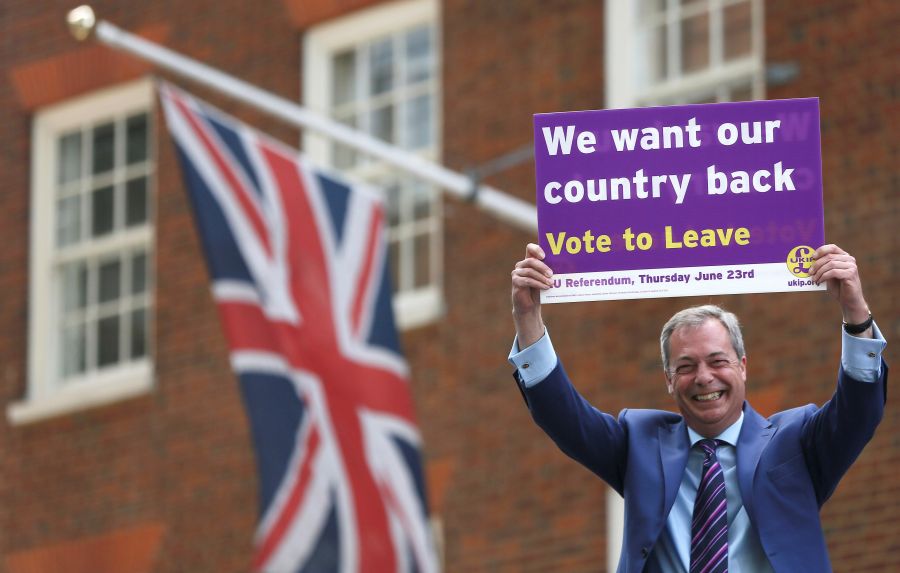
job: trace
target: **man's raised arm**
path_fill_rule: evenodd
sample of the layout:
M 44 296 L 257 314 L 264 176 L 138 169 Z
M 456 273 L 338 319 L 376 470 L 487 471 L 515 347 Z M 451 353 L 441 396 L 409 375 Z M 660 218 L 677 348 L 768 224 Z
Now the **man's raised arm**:
M 532 345 L 544 335 L 545 329 L 541 315 L 540 291 L 549 289 L 552 285 L 552 271 L 543 261 L 545 254 L 540 246 L 530 242 L 526 247 L 526 257 L 517 263 L 512 273 L 512 310 L 519 349 L 524 349 Z

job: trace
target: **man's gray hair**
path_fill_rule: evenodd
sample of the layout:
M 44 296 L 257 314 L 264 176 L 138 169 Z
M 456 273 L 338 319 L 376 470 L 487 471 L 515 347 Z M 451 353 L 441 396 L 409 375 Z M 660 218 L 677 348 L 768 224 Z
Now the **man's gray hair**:
M 663 368 L 668 374 L 669 368 L 669 344 L 671 336 L 676 329 L 684 327 L 696 327 L 711 319 L 715 319 L 721 322 L 729 334 L 734 351 L 739 359 L 745 355 L 744 345 L 740 323 L 735 315 L 715 305 L 704 305 L 684 309 L 675 314 L 663 327 L 660 337 L 660 342 Z

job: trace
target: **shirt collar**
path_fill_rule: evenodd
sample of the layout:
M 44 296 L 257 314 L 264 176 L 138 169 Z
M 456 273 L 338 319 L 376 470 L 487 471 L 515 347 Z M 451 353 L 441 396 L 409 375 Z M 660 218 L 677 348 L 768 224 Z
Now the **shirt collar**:
M 715 438 L 715 439 L 720 440 L 732 446 L 736 446 L 744 418 L 743 410 L 738 419 Z M 690 427 L 688 427 L 688 431 L 691 442 L 691 447 L 704 438 Z

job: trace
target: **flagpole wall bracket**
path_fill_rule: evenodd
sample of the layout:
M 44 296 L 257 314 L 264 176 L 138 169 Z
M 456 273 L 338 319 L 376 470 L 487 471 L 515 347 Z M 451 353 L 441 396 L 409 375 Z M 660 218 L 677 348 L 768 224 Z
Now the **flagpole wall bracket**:
M 70 32 L 77 41 L 84 41 L 92 35 L 96 22 L 96 17 L 92 8 L 88 5 L 81 5 L 71 10 L 67 15 L 66 19 Z

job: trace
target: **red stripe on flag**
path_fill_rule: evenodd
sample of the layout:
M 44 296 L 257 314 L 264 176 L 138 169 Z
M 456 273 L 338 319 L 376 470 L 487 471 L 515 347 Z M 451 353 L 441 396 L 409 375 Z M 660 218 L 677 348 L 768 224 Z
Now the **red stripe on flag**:
M 272 324 L 263 313 L 261 308 L 255 305 L 246 303 L 223 301 L 218 301 L 217 304 L 220 315 L 231 350 L 254 350 L 279 353 L 283 350 L 279 346 L 276 334 L 272 330 Z
M 326 257 L 327 249 L 323 246 L 319 228 L 321 224 L 312 205 L 295 157 L 288 156 L 276 147 L 260 140 L 260 148 L 271 173 L 280 189 L 285 190 L 282 194 L 283 207 L 289 223 L 288 251 L 287 258 L 291 274 L 290 280 L 292 297 L 304 318 L 304 327 L 309 327 L 304 332 L 304 347 L 312 354 L 333 353 L 337 347 L 337 339 L 334 328 L 334 318 L 331 313 L 331 288 Z
M 377 250 L 381 243 L 379 239 L 383 218 L 381 208 L 374 208 L 372 212 L 367 242 L 368 250 L 364 258 L 364 265 L 359 277 L 354 304 L 351 315 L 353 333 L 357 338 L 361 336 L 360 329 L 363 311 L 368 297 L 377 296 L 377 292 L 371 292 L 376 290 L 379 285 L 370 285 L 374 263 L 377 257 Z

